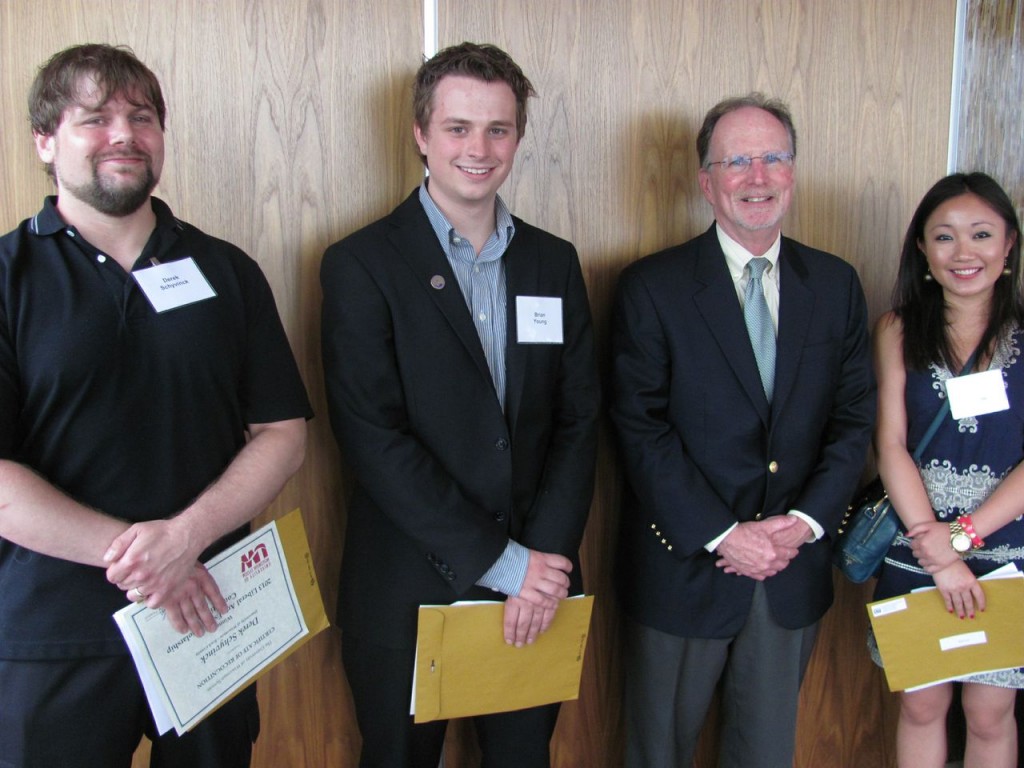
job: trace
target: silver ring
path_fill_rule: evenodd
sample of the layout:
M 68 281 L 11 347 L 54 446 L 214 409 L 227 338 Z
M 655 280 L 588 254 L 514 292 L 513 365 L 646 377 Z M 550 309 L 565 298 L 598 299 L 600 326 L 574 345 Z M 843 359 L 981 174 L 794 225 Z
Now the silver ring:
M 141 602 L 145 601 L 146 597 L 141 591 L 138 587 L 135 587 L 130 591 L 135 593 L 135 597 L 131 599 L 135 602 Z

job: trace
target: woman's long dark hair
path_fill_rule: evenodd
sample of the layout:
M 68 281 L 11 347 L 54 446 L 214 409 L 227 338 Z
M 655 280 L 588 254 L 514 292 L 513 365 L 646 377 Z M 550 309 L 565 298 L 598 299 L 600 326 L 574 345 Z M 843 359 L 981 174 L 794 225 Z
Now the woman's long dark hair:
M 1006 236 L 1014 239 L 1006 264 L 1011 274 L 1000 276 L 995 285 L 988 323 L 981 340 L 981 348 L 989 351 L 994 340 L 1014 323 L 1024 326 L 1024 301 L 1021 289 L 1021 234 L 1019 221 L 1013 204 L 999 184 L 985 173 L 955 173 L 938 181 L 925 195 L 918 206 L 907 230 L 902 250 L 896 285 L 893 292 L 893 307 L 903 326 L 904 361 L 909 370 L 923 370 L 933 363 L 946 366 L 951 371 L 959 371 L 965 361 L 957 358 L 949 337 L 942 286 L 938 282 L 925 279 L 928 269 L 926 258 L 918 243 L 924 240 L 924 228 L 928 219 L 937 208 L 951 198 L 970 193 L 980 198 L 1005 221 L 1007 229 Z

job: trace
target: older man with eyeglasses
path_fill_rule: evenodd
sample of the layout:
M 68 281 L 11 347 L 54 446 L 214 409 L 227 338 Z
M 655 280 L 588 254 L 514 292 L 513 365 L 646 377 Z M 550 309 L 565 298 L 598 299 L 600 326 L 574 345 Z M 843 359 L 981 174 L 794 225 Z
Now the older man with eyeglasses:
M 613 326 L 613 415 L 631 492 L 624 510 L 620 583 L 627 617 L 626 668 L 627 766 L 689 766 L 714 692 L 720 687 L 722 723 L 719 767 L 776 768 L 792 765 L 799 689 L 821 618 L 833 601 L 829 551 L 862 468 L 875 410 L 875 387 L 870 365 L 864 296 L 855 271 L 844 261 L 780 235 L 793 194 L 796 137 L 790 112 L 781 102 L 752 94 L 722 101 L 708 112 L 697 138 L 700 189 L 712 207 L 716 222 L 701 236 L 630 265 L 620 279 Z

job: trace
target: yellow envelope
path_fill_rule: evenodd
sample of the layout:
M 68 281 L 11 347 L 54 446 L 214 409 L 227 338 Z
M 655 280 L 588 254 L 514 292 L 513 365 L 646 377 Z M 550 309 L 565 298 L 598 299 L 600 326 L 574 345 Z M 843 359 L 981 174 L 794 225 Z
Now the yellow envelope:
M 519 648 L 504 643 L 502 627 L 504 603 L 477 603 L 447 606 L 421 606 L 419 610 L 414 722 L 420 722 L 509 711 L 578 698 L 580 681 L 594 596 L 582 596 L 561 601 L 549 630 L 530 645 Z
M 883 662 L 890 690 L 898 691 L 920 687 L 976 673 L 1024 666 L 1024 577 L 986 579 L 982 583 L 986 598 L 986 611 L 975 611 L 975 619 L 962 619 L 947 611 L 941 595 L 937 590 L 922 591 L 868 604 L 867 610 Z
M 277 530 L 283 546 L 288 567 L 299 605 L 309 633 L 299 640 L 275 661 L 271 666 L 275 666 L 290 656 L 320 632 L 330 626 L 325 612 L 309 545 L 300 509 L 296 508 L 276 521 Z M 269 668 L 260 673 L 257 678 L 264 674 Z

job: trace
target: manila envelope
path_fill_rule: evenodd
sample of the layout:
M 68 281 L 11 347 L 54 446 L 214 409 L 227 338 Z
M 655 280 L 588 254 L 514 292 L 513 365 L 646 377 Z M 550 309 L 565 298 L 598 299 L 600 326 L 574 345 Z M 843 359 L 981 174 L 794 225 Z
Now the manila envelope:
M 500 602 L 469 603 L 446 606 L 421 606 L 419 610 L 416 667 L 414 683 L 414 719 L 416 723 L 514 710 L 578 698 L 581 674 L 594 598 L 589 595 L 562 600 L 549 629 L 532 644 L 519 648 L 504 643 L 502 627 L 504 604 Z
M 986 611 L 975 611 L 975 619 L 961 619 L 954 613 L 949 613 L 939 592 L 935 588 L 867 604 L 867 610 L 883 662 L 890 690 L 897 691 L 922 687 L 976 673 L 1024 666 L 1024 577 L 985 579 L 982 583 L 986 598 Z

